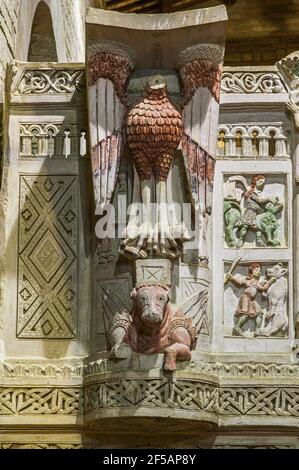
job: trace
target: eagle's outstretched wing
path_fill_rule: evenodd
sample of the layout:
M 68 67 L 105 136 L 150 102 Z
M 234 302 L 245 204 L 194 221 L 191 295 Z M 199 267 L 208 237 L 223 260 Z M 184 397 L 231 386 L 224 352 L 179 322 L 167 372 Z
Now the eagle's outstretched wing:
M 123 146 L 122 127 L 126 108 L 125 95 L 128 79 L 134 68 L 135 53 L 128 46 L 115 41 L 100 40 L 90 42 L 88 49 L 88 99 L 91 154 L 94 187 L 96 207 L 102 207 L 111 202 L 116 185 L 119 167 L 120 157 Z
M 217 133 L 218 129 L 219 106 L 221 79 L 221 66 L 223 59 L 224 47 L 216 44 L 197 44 L 186 49 L 179 55 L 178 66 L 182 83 L 183 100 L 182 115 L 184 127 L 184 133 L 181 143 L 181 147 L 193 202 L 199 203 L 205 213 L 209 204 L 207 200 L 212 189 L 214 169 Z
M 203 334 L 210 335 L 210 329 L 208 315 L 208 307 L 209 293 L 208 288 L 204 288 L 204 289 L 197 291 L 186 300 L 178 306 L 186 317 L 191 319 L 193 327 L 195 331 L 195 340 L 193 346 L 195 349 L 196 344 L 199 334 Z

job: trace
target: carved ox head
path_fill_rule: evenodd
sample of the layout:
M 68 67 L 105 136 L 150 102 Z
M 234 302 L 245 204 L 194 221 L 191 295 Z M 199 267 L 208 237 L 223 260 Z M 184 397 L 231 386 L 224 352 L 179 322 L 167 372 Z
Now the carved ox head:
M 146 325 L 156 325 L 162 322 L 163 320 L 166 307 L 170 299 L 170 288 L 159 285 L 155 285 L 149 286 L 145 285 L 141 285 L 141 286 L 134 288 L 131 294 L 131 297 L 133 300 L 135 308 L 139 315 L 142 322 Z

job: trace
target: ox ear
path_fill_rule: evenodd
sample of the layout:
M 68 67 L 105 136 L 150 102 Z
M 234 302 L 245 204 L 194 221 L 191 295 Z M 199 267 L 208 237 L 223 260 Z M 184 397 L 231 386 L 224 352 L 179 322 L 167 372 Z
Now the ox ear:
M 167 288 L 167 295 L 168 301 L 171 301 L 171 289 L 169 288 Z
M 283 276 L 287 274 L 287 268 L 283 268 L 281 271 L 281 275 Z
M 130 295 L 131 299 L 132 299 L 136 298 L 137 294 L 137 290 L 138 289 L 134 288 L 131 293 Z

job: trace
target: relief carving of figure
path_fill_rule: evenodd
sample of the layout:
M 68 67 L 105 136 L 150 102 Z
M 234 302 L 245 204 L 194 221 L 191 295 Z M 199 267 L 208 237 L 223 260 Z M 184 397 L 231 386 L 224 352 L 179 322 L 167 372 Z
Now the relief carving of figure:
M 275 283 L 269 287 L 266 295 L 268 302 L 268 311 L 266 316 L 267 324 L 262 331 L 262 335 L 268 336 L 286 332 L 288 327 L 288 318 L 286 310 L 287 302 L 287 287 L 288 289 L 287 281 L 285 277 L 287 273 L 287 269 L 283 267 L 282 263 L 278 263 L 271 268 L 266 269 L 266 275 L 268 279 L 276 279 Z
M 111 351 L 111 358 L 122 359 L 130 357 L 133 351 L 144 354 L 153 354 L 164 353 L 164 370 L 176 370 L 176 361 L 187 361 L 191 359 L 191 350 L 195 347 L 199 331 L 196 316 L 201 311 L 206 308 L 207 300 L 207 291 L 198 292 L 190 299 L 178 308 L 173 306 L 170 301 L 170 290 L 168 286 L 160 284 L 141 284 L 134 288 L 131 294 L 133 301 L 133 308 L 130 314 L 126 308 L 123 312 L 115 314 L 110 331 Z M 196 314 L 192 316 L 191 312 L 194 305 Z
M 231 177 L 228 181 L 228 186 L 229 190 L 225 197 L 224 204 L 225 238 L 227 246 L 241 248 L 244 244 L 247 233 L 251 231 L 255 233 L 256 245 L 261 247 L 268 246 L 281 246 L 278 236 L 279 224 L 277 218 L 277 214 L 282 210 L 283 206 L 278 197 L 265 197 L 263 193 L 266 179 L 264 175 L 256 175 L 252 177 L 250 188 L 246 187 L 247 183 L 246 179 L 241 176 Z M 242 196 L 236 201 L 236 190 L 231 190 L 238 182 L 243 188 Z
M 249 320 L 254 320 L 254 333 L 255 336 L 274 336 L 283 334 L 287 331 L 288 319 L 286 310 L 287 288 L 287 282 L 285 278 L 287 271 L 280 262 L 271 268 L 266 269 L 266 276 L 261 276 L 262 269 L 260 263 L 251 263 L 248 268 L 248 275 L 246 276 L 240 274 L 232 275 L 232 268 L 226 275 L 225 283 L 229 281 L 239 288 L 244 288 L 239 298 L 236 310 L 234 316 L 234 322 L 233 335 L 243 336 Z M 262 307 L 256 299 L 259 292 L 261 294 L 261 298 L 267 301 L 267 307 Z M 233 268 L 238 264 L 235 261 Z

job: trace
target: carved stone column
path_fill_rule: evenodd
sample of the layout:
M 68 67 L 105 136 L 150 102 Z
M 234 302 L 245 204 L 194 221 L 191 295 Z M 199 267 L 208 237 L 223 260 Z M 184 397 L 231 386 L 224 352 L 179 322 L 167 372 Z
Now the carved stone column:
M 221 76 L 224 51 L 226 13 L 225 6 L 168 15 L 130 15 L 90 9 L 87 18 L 87 70 L 89 105 L 89 126 L 91 142 L 95 203 L 97 210 L 97 257 L 95 261 L 96 281 L 93 285 L 97 302 L 94 306 L 94 351 L 97 357 L 107 356 L 107 370 L 113 369 L 114 377 L 129 377 L 133 369 L 138 377 L 142 369 L 156 377 L 157 372 L 174 375 L 177 367 L 184 371 L 192 358 L 211 349 L 212 318 L 210 312 L 210 286 L 211 228 L 208 222 L 212 210 L 213 180 L 218 124 Z M 119 233 L 113 238 L 113 217 L 124 205 L 124 200 L 119 201 L 119 195 L 126 197 L 125 203 L 130 212 L 126 238 Z M 92 384 L 102 383 L 104 376 L 97 372 L 87 387 L 86 423 L 90 423 L 102 416 L 101 411 L 94 408 Z M 161 413 L 151 404 L 151 414 Z M 148 207 L 152 211 L 148 217 Z

